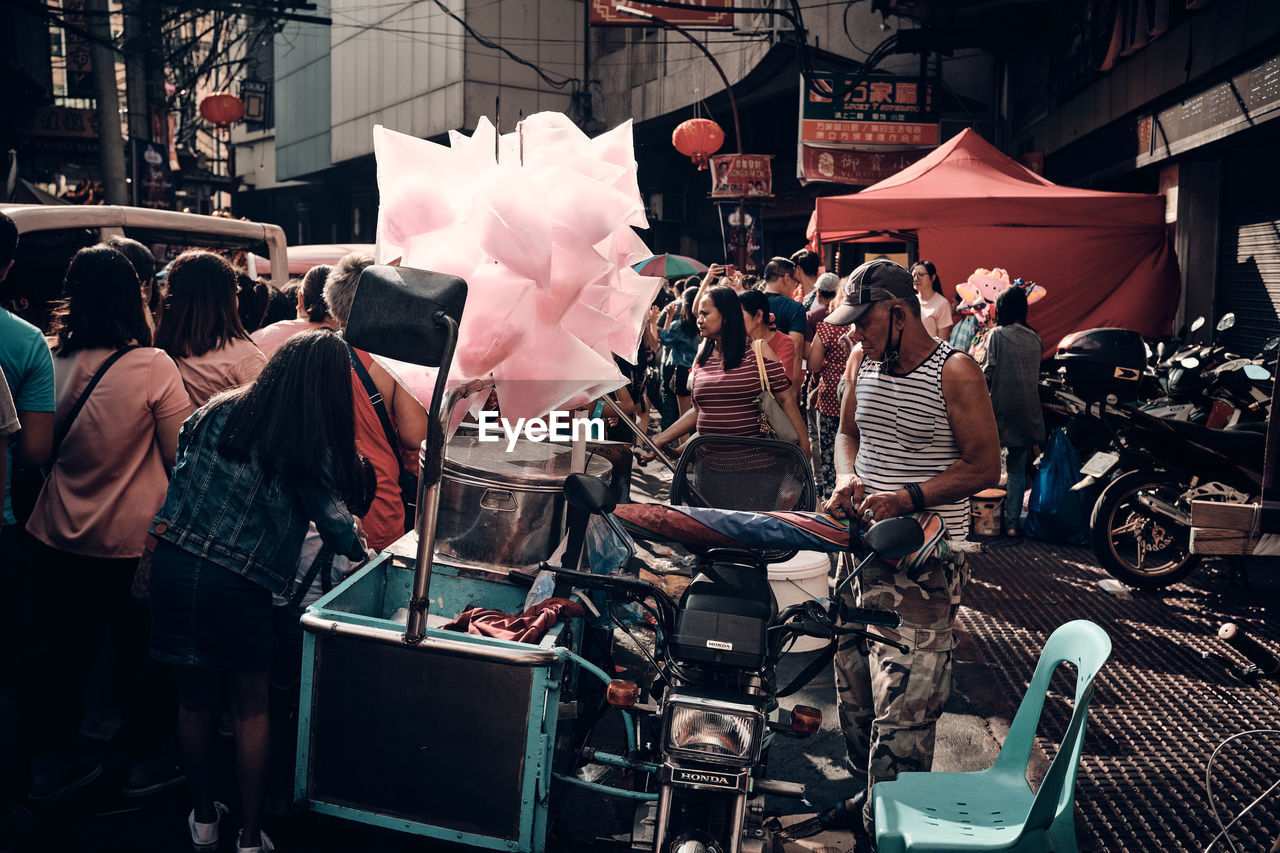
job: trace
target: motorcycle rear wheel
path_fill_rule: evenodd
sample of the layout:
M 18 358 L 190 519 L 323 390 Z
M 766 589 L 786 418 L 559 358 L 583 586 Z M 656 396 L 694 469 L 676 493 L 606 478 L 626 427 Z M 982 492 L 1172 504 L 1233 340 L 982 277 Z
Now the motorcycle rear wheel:
M 1171 476 L 1145 472 L 1132 472 L 1115 480 L 1104 489 L 1093 509 L 1090 525 L 1094 553 L 1100 564 L 1108 573 L 1132 587 L 1142 589 L 1158 589 L 1179 581 L 1195 570 L 1202 558 L 1190 552 L 1190 528 L 1140 503 L 1139 495 L 1149 494 L 1174 505 L 1186 487 Z

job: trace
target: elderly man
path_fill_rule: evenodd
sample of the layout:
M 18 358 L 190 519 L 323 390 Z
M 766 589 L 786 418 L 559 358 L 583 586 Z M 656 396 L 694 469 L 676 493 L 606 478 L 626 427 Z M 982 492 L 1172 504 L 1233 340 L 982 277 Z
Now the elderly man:
M 997 429 L 983 374 L 972 358 L 931 337 L 924 328 L 910 272 L 892 261 L 877 259 L 858 267 L 843 284 L 843 302 L 825 318 L 835 326 L 855 325 L 850 337 L 855 345 L 845 369 L 846 386 L 835 443 L 836 489 L 824 506 L 826 512 L 863 524 L 928 509 L 945 519 L 948 539 L 963 540 L 968 534 L 967 497 L 998 482 L 1000 465 Z M 893 646 L 846 637 L 836 654 L 835 669 L 841 723 L 851 764 L 866 775 L 867 790 L 819 817 L 825 827 L 871 828 L 871 786 L 906 771 L 929 771 L 932 762 L 936 724 L 950 691 L 954 623 L 967 575 L 961 550 L 949 549 L 908 570 L 873 559 L 845 599 L 852 605 L 897 610 L 903 622 L 898 630 L 875 628 L 871 631 L 909 648 L 905 655 Z
M 354 393 L 356 445 L 358 452 L 370 462 L 376 474 L 376 493 L 369 511 L 361 521 L 371 548 L 382 550 L 402 535 L 413 522 L 411 505 L 416 499 L 416 459 L 419 446 L 426 436 L 428 419 L 425 409 L 364 351 L 350 347 L 352 356 L 352 380 Z M 362 253 L 350 253 L 330 270 L 323 289 L 323 298 L 337 327 L 345 330 L 361 273 L 374 262 L 372 257 Z

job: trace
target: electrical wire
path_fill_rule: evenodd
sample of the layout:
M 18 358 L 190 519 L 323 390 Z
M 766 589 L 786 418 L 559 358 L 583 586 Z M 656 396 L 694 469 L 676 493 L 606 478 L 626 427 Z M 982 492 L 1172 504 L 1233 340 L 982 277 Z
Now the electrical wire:
M 1252 735 L 1280 735 L 1280 730 L 1264 729 L 1256 729 L 1238 733 L 1224 740 L 1211 754 L 1207 764 L 1205 785 L 1206 793 L 1212 813 L 1220 831 L 1204 849 L 1204 853 L 1208 853 L 1221 837 L 1234 853 L 1239 853 L 1227 830 L 1233 826 L 1248 812 L 1280 786 L 1280 780 L 1274 783 L 1258 797 L 1241 811 L 1228 823 L 1224 825 L 1213 797 L 1212 788 L 1213 766 L 1221 750 L 1235 740 Z

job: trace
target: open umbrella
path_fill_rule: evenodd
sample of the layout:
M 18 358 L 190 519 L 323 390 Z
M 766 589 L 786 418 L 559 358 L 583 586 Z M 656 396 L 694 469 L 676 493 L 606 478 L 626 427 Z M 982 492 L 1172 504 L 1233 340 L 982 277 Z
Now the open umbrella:
M 633 268 L 643 276 L 654 276 L 667 278 L 674 277 L 679 277 L 705 273 L 708 267 L 695 259 L 690 257 L 673 254 L 659 254 L 637 264 Z

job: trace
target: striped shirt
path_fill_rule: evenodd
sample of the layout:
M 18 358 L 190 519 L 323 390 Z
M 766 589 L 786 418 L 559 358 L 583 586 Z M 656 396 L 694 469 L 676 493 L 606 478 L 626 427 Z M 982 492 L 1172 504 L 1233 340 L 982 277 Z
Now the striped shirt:
M 761 387 L 755 356 L 748 343 L 740 364 L 732 370 L 723 371 L 723 361 L 718 353 L 713 352 L 705 365 L 693 365 L 689 382 L 694 403 L 698 409 L 696 428 L 699 434 L 758 436 L 760 432 L 760 410 L 755 401 Z M 765 365 L 771 391 L 776 395 L 787 390 L 791 386 L 782 363 L 765 357 Z
M 897 490 L 910 482 L 920 483 L 930 479 L 960 459 L 960 450 L 949 421 L 942 389 L 942 370 L 945 362 L 956 350 L 943 341 L 923 363 L 903 377 L 883 372 L 881 363 L 863 360 L 857 375 L 855 420 L 859 434 L 859 446 L 854 471 L 865 484 L 868 492 Z M 948 538 L 963 539 L 968 535 L 969 524 L 967 500 L 929 507 L 945 520 Z

